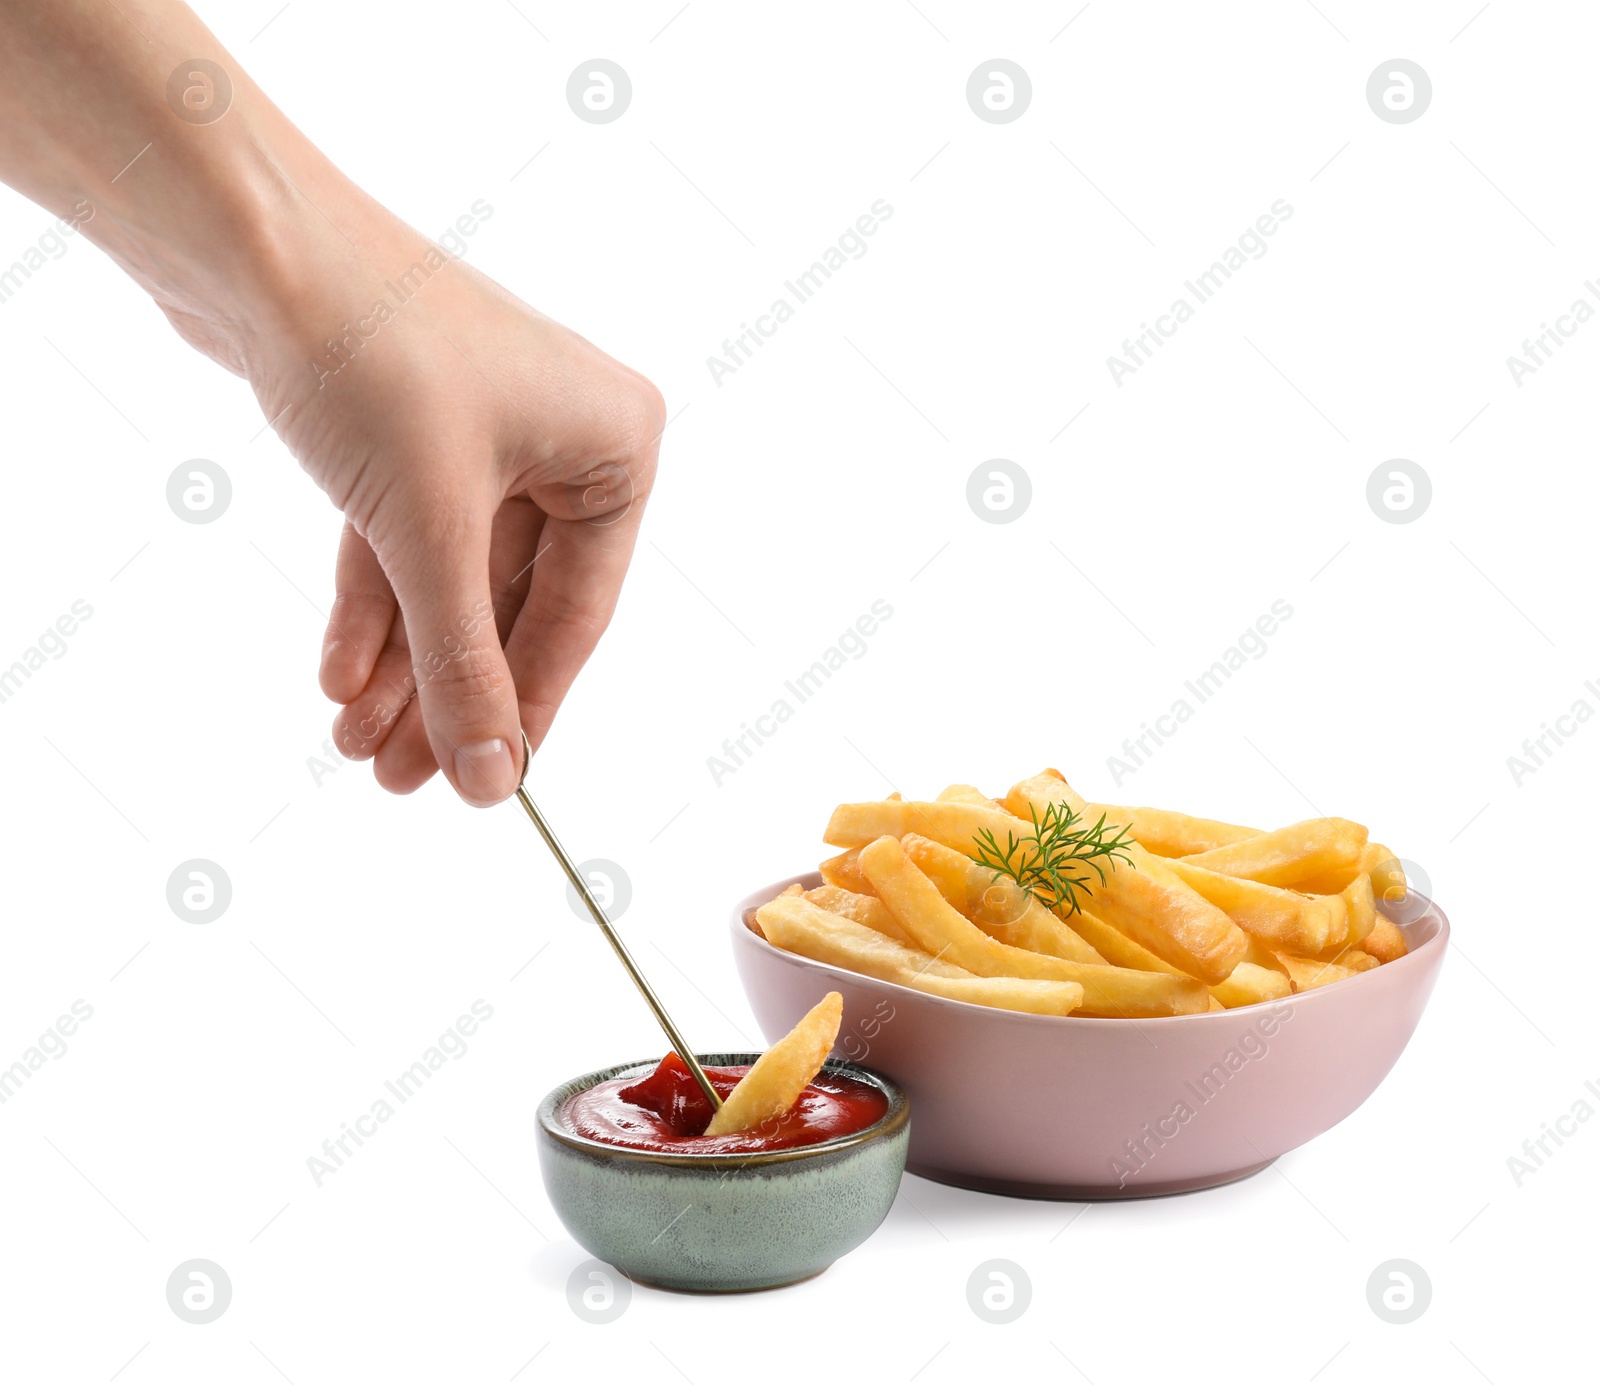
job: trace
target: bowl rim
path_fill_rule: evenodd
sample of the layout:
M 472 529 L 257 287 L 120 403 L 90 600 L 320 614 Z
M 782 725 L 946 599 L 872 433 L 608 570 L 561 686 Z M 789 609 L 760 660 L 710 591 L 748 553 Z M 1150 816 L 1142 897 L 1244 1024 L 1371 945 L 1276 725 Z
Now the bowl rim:
M 543 1134 L 559 1144 L 586 1153 L 625 1162 L 724 1174 L 731 1169 L 800 1162 L 820 1155 L 843 1152 L 902 1131 L 909 1123 L 910 1099 L 902 1087 L 891 1078 L 849 1060 L 828 1057 L 821 1071 L 854 1078 L 884 1093 L 889 1105 L 883 1116 L 862 1130 L 813 1144 L 773 1150 L 683 1153 L 648 1150 L 597 1140 L 564 1128 L 556 1118 L 560 1107 L 575 1094 L 616 1077 L 651 1072 L 662 1059 L 648 1058 L 598 1069 L 562 1083 L 543 1096 L 537 1108 L 537 1121 Z M 762 1054 L 758 1051 L 721 1051 L 695 1055 L 703 1065 L 728 1066 L 755 1062 Z
M 1044 1015 L 1000 1009 L 929 993 L 820 961 L 775 946 L 752 926 L 754 910 L 797 882 L 808 890 L 822 883 L 820 873 L 813 869 L 786 878 L 749 894 L 735 906 L 730 925 L 736 945 L 751 945 L 795 966 L 885 989 L 936 1007 L 955 1007 L 969 1015 L 976 1011 L 1003 1022 L 1032 1023 L 1057 1026 L 1092 1026 L 1101 1031 L 1120 1022 L 1102 1017 Z M 1413 896 L 1427 906 L 1421 915 L 1400 926 L 1404 931 L 1430 917 L 1439 924 L 1433 936 L 1410 948 L 1405 956 L 1341 982 L 1292 993 L 1286 997 L 1239 1007 L 1182 1015 L 1141 1017 L 1124 1022 L 1129 1026 L 1225 1023 L 1235 1016 L 1278 1007 L 1325 1003 L 1323 997 L 1352 994 L 1348 987 L 1387 972 L 1393 978 L 1433 965 L 1436 955 L 1446 950 L 1451 930 L 1449 918 L 1434 900 L 1408 887 L 1408 899 Z

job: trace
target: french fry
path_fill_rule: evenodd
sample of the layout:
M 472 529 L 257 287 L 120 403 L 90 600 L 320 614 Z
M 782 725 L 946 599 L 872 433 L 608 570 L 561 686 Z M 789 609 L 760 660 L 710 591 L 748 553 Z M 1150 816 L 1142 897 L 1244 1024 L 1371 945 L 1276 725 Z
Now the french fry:
M 1339 818 L 1317 818 L 1184 858 L 1192 864 L 1224 874 L 1288 888 L 1337 871 L 1357 868 L 1367 839 L 1365 826 Z
M 1094 912 L 1151 952 L 1210 985 L 1225 980 L 1243 958 L 1248 946 L 1243 931 L 1221 910 L 1203 898 L 1171 870 L 1167 862 L 1133 842 L 1126 846 L 1127 861 L 1106 861 L 1104 882 L 1096 882 L 1091 892 Z M 1065 804 L 1084 818 L 1089 807 L 1059 776 L 1046 773 L 1016 785 L 1008 796 L 1006 806 L 1013 814 L 1031 809 L 1041 814 L 1053 804 Z
M 1334 911 L 1328 934 L 1328 946 L 1334 950 L 1342 950 L 1349 926 L 1349 905 L 1344 895 L 1340 893 L 1321 897 Z M 1319 959 L 1326 960 L 1322 953 L 1317 953 Z
M 860 894 L 871 894 L 870 885 L 860 872 L 857 862 L 858 851 L 850 850 L 820 862 L 819 870 L 825 884 Z
M 1324 897 L 1306 895 L 1246 878 L 1225 875 L 1181 859 L 1169 859 L 1166 863 L 1173 873 L 1222 911 L 1247 932 L 1278 947 L 1304 954 L 1318 953 L 1329 944 L 1333 929 L 1343 913 Z
M 1203 984 L 1191 978 L 1125 968 L 1060 961 L 1062 967 L 1071 968 L 1070 977 L 1083 987 L 1082 1014 L 1087 1017 L 1118 1018 L 1143 1018 L 1198 1013 L 1206 1009 L 1207 993 Z
M 1370 843 L 1361 862 L 1370 875 L 1376 899 L 1392 903 L 1402 902 L 1406 897 L 1408 882 L 1402 865 L 1386 847 Z
M 861 849 L 861 868 L 872 882 L 877 895 L 926 952 L 949 960 L 978 976 L 1078 982 L 1083 988 L 1082 1013 L 1097 1016 L 1147 1017 L 1194 1012 L 1205 1007 L 1205 989 L 1192 979 L 1104 966 L 1087 965 L 1002 944 L 986 934 L 951 905 L 893 837 L 885 836 Z
M 1228 1008 L 1290 993 L 1287 969 L 1275 954 L 1260 941 L 1247 935 L 1248 949 L 1245 958 L 1222 984 L 1208 988 L 1213 999 L 1212 1009 Z M 1080 912 L 1072 916 L 1086 938 L 1092 938 L 1107 960 L 1116 966 L 1142 970 L 1155 970 L 1174 975 L 1185 975 L 1090 913 Z M 1278 974 L 1281 984 L 1254 975 L 1248 968 Z
M 1019 822 L 1003 810 L 961 802 L 879 801 L 839 805 L 832 814 L 823 839 L 829 844 L 845 848 L 861 847 L 887 834 L 897 839 L 911 832 L 931 839 L 964 854 L 974 848 L 980 831 L 994 832 L 997 841 L 1004 844 L 1008 833 L 1018 837 L 1028 830 L 1027 822 Z
M 970 915 L 974 923 L 996 940 L 1008 945 L 1083 964 L 1104 965 L 1109 961 L 1072 927 L 1046 908 L 1035 898 L 1007 879 L 993 884 L 985 890 Z
M 1093 897 L 1099 916 L 1142 946 L 1185 973 L 1213 985 L 1226 978 L 1245 956 L 1248 947 L 1246 935 L 1228 916 L 1170 873 L 1156 871 L 1160 860 L 1137 849 L 1130 862 L 1108 873 L 1106 885 Z
M 869 894 L 861 894 L 828 885 L 824 885 L 805 892 L 804 897 L 825 910 L 849 918 L 906 946 L 915 946 L 915 942 L 898 923 L 880 900 Z
M 850 917 L 829 911 L 802 896 L 783 894 L 756 910 L 756 919 L 765 937 L 776 945 L 826 963 L 899 984 L 912 984 L 908 978 L 924 975 L 954 979 L 972 975 L 956 963 L 937 958 L 915 946 L 904 944 Z
M 933 882 L 947 902 L 964 913 L 969 911 L 969 879 L 974 862 L 962 853 L 915 833 L 908 833 L 900 840 L 906 855 Z
M 1377 919 L 1375 895 L 1371 876 L 1363 871 L 1340 893 L 1346 905 L 1348 922 L 1343 941 L 1346 949 L 1359 946 L 1370 933 Z
M 1031 955 L 995 942 L 961 914 L 942 895 L 933 881 L 914 864 L 896 837 L 885 835 L 861 849 L 860 864 L 879 898 L 924 951 L 945 958 L 978 975 L 1032 975 L 1040 979 L 1069 979 L 1051 971 L 1057 960 L 1034 956 L 1036 970 L 1019 972 L 1011 968 L 1012 954 L 1025 959 Z
M 1301 879 L 1293 888 L 1312 895 L 1332 895 L 1340 893 L 1355 877 L 1363 872 L 1362 862 L 1360 858 L 1356 862 L 1326 872 Z
M 1182 857 L 1234 844 L 1261 834 L 1260 830 L 1150 807 L 1123 807 L 1089 804 L 1087 816 L 1091 822 L 1104 813 L 1108 821 L 1127 824 L 1134 839 L 1149 852 L 1160 857 Z
M 1377 958 L 1380 963 L 1387 963 L 1406 955 L 1408 948 L 1403 932 L 1396 924 L 1380 913 L 1376 918 L 1371 931 L 1359 945 L 1359 949 Z
M 921 950 L 906 948 L 850 919 L 830 914 L 803 899 L 783 895 L 756 911 L 763 933 L 776 946 L 833 966 L 950 999 L 1035 1014 L 1068 1015 L 1081 1005 L 1084 990 L 1078 983 L 1008 978 L 979 978 L 950 963 L 937 960 Z
M 996 940 L 1006 944 L 1085 964 L 1104 964 L 1104 959 L 1085 941 L 1009 877 L 1000 876 L 950 848 L 914 833 L 901 838 L 906 854 L 934 883 L 946 900 Z
M 1400 897 L 1405 897 L 1405 874 L 1386 846 L 1381 846 L 1375 841 L 1368 840 L 1357 863 L 1312 876 L 1293 887 L 1309 894 L 1340 894 L 1357 875 L 1373 875 L 1373 888 L 1380 900 L 1385 888 L 1395 882 L 1386 867 L 1392 867 L 1400 882 Z
M 1326 985 L 1353 977 L 1357 974 L 1354 970 L 1333 962 L 1294 956 L 1280 953 L 1280 959 L 1285 965 L 1296 993 Z
M 771 1046 L 751 1067 L 714 1114 L 704 1133 L 709 1136 L 725 1135 L 749 1129 L 790 1110 L 823 1065 L 836 1040 L 842 1017 L 843 998 L 839 992 L 828 992 L 787 1035 Z
M 1249 945 L 1244 961 L 1267 970 L 1276 971 L 1287 977 L 1287 970 L 1276 953 L 1264 942 L 1247 934 Z
M 1239 964 L 1225 981 L 1210 988 L 1210 994 L 1226 1008 L 1234 1008 L 1287 997 L 1292 993 L 1292 984 L 1286 970 L 1265 967 L 1246 961 Z
M 1342 952 L 1332 959 L 1334 964 L 1356 972 L 1374 969 L 1381 965 L 1376 957 L 1356 947 L 1352 947 Z
M 1078 983 L 1006 977 L 989 978 L 972 976 L 956 979 L 926 976 L 911 982 L 914 988 L 930 994 L 974 1004 L 1029 1013 L 1062 1016 L 1074 1013 L 1082 1003 L 1084 991 Z
M 1001 805 L 994 799 L 984 794 L 974 786 L 965 784 L 953 784 L 948 786 L 937 795 L 937 802 L 965 803 L 971 805 L 1001 810 Z
M 1187 977 L 1187 973 L 1160 958 L 1097 916 L 1085 910 L 1081 910 L 1071 916 L 1077 931 L 1111 965 L 1128 969 L 1153 971 L 1177 977 Z

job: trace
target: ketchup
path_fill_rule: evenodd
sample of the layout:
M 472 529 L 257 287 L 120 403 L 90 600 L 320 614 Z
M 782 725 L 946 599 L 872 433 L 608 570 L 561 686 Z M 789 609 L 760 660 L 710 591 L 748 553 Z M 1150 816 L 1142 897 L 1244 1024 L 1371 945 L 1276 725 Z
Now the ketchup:
M 702 1133 L 711 1120 L 710 1104 L 676 1052 L 667 1054 L 652 1073 L 641 1079 L 611 1079 L 575 1094 L 560 1108 L 563 1121 L 574 1134 L 610 1144 L 665 1153 L 750 1153 L 816 1144 L 858 1132 L 879 1121 L 888 1110 L 888 1100 L 879 1089 L 843 1075 L 822 1073 L 808 1085 L 790 1110 L 749 1130 L 709 1138 Z M 724 1100 L 749 1070 L 748 1065 L 704 1068 L 714 1089 Z

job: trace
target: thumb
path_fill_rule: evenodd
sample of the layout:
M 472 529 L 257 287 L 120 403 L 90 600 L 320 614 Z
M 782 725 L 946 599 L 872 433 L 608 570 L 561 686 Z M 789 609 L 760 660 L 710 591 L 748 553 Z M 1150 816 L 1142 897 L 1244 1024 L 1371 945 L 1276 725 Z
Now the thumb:
M 427 735 L 435 759 L 461 798 L 475 806 L 488 807 L 512 795 L 522 774 L 523 754 L 517 692 L 498 638 L 489 580 L 489 526 L 427 524 L 428 533 L 407 535 L 407 551 L 392 577 L 410 644 L 414 678 Z

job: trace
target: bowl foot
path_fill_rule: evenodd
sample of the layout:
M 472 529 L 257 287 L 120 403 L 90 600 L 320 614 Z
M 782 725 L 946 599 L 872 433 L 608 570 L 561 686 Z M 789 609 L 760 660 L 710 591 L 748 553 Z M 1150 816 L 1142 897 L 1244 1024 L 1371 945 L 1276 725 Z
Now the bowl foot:
M 707 1286 L 685 1283 L 673 1283 L 649 1279 L 635 1274 L 627 1276 L 633 1283 L 669 1292 L 699 1295 L 754 1293 L 772 1289 L 783 1288 L 802 1283 L 817 1277 L 831 1266 L 825 1265 L 796 1276 L 767 1282 L 732 1286 Z
M 906 1171 L 928 1180 L 981 1192 L 1034 1200 L 1099 1201 L 1129 1200 L 1194 1192 L 1225 1185 L 1251 1177 L 1275 1161 L 1269 1160 L 1208 1176 L 1163 1182 L 1148 1182 L 1121 1187 L 1114 1184 L 1092 1185 L 1056 1185 L 997 1180 L 931 1168 L 913 1161 L 907 1162 Z

